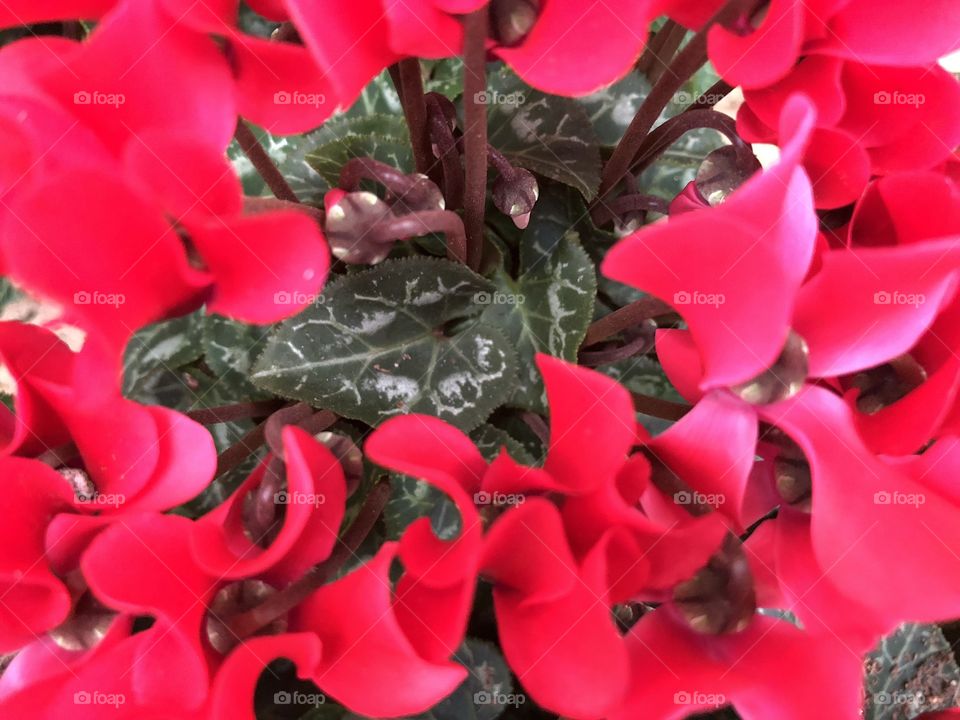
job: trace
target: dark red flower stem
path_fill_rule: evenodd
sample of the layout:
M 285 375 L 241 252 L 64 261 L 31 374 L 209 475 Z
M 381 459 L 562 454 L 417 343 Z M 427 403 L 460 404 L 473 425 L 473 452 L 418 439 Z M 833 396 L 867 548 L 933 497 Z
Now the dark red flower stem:
M 653 86 L 618 145 L 603 169 L 600 191 L 593 207 L 597 207 L 616 185 L 627 173 L 637 153 L 657 119 L 672 97 L 683 85 L 707 60 L 706 48 L 708 31 L 715 25 L 731 22 L 744 13 L 758 6 L 757 0 L 728 0 L 675 57 L 668 69 Z
M 581 346 L 586 348 L 609 338 L 623 331 L 636 326 L 647 320 L 671 313 L 673 309 L 666 303 L 652 296 L 647 296 L 616 310 L 591 324 Z
M 397 197 L 402 198 L 408 192 L 423 182 L 421 177 L 404 173 L 396 168 L 370 157 L 352 158 L 342 167 L 339 180 L 340 188 L 349 192 L 354 192 L 361 189 L 361 180 L 367 179 L 381 184 Z
M 325 215 L 322 209 L 304 203 L 288 201 L 270 197 L 262 197 L 244 196 L 243 203 L 244 211 L 249 214 L 253 214 L 283 210 L 291 210 L 306 213 L 322 225 Z
M 295 203 L 300 201 L 253 133 L 244 121 L 238 118 L 235 137 L 239 145 L 272 192 L 276 198 Z
M 648 74 L 650 70 L 654 65 L 658 61 L 666 65 L 662 51 L 666 42 L 674 31 L 679 25 L 671 20 L 667 20 L 658 31 L 651 34 L 647 42 L 644 50 L 639 59 L 635 65 L 635 69 L 644 74 Z M 670 59 L 669 55 L 666 60 Z
M 303 576 L 269 598 L 261 604 L 230 619 L 228 624 L 234 635 L 241 640 L 248 637 L 267 625 L 284 616 L 299 605 L 318 589 L 331 580 L 350 559 L 356 556 L 357 551 L 376 524 L 389 498 L 391 490 L 389 482 L 385 480 L 376 485 L 367 496 L 356 518 L 340 539 L 328 559 L 312 568 Z
M 682 113 L 664 122 L 646 137 L 638 150 L 636 157 L 629 170 L 632 175 L 641 172 L 647 167 L 661 154 L 686 133 L 696 129 L 707 128 L 715 130 L 727 137 L 740 155 L 753 155 L 749 145 L 741 139 L 736 130 L 736 120 L 727 115 L 708 109 L 700 109 Z
M 464 102 L 465 124 L 464 138 L 465 174 L 464 219 L 467 243 L 467 265 L 473 269 L 478 269 L 482 258 L 487 177 L 487 107 L 479 99 L 486 92 L 486 43 L 488 31 L 488 7 L 484 7 L 464 17 L 465 38 L 464 43 Z
M 404 114 L 407 122 L 416 169 L 421 173 L 429 175 L 434 171 L 435 159 L 432 152 L 428 128 L 428 118 L 422 78 L 420 61 L 416 58 L 408 58 L 398 62 L 398 74 L 401 87 L 400 93 Z
M 217 478 L 236 468 L 250 455 L 258 450 L 265 443 L 265 433 L 267 420 L 264 420 L 218 456 L 216 474 Z
M 621 217 L 627 213 L 639 211 L 654 212 L 664 215 L 669 214 L 669 204 L 665 199 L 655 196 L 638 193 L 622 195 L 605 203 L 594 213 L 594 221 L 599 227 L 615 217 Z
M 370 233 L 371 240 L 382 243 L 405 239 L 432 233 L 443 233 L 446 237 L 447 255 L 449 259 L 463 263 L 467 260 L 468 245 L 464 229 L 464 223 L 456 213 L 444 210 L 413 212 L 392 218 L 376 226 Z
M 654 345 L 654 337 L 652 332 L 641 332 L 624 344 L 616 347 L 582 351 L 578 355 L 578 363 L 586 367 L 597 367 L 627 359 L 640 354 L 645 354 L 651 351 Z
M 689 107 L 684 110 L 685 113 L 703 109 L 709 109 L 715 106 L 720 100 L 728 95 L 734 88 L 724 80 L 720 79 L 698 97 Z
M 668 69 L 671 61 L 675 55 L 687 33 L 686 28 L 669 20 L 660 31 L 665 33 L 664 40 L 647 74 L 650 81 L 656 83 Z
M 685 403 L 679 403 L 652 396 L 649 396 L 638 393 L 632 393 L 635 408 L 636 412 L 666 420 L 675 421 L 679 420 L 693 408 Z
M 431 93 L 427 98 L 427 104 L 429 119 L 429 132 L 431 141 L 437 146 L 442 167 L 444 199 L 448 210 L 455 210 L 462 208 L 464 188 L 464 173 L 461 161 L 461 155 L 456 138 L 444 113 L 440 101 Z
M 272 400 L 249 401 L 221 406 L 199 409 L 187 412 L 186 415 L 197 422 L 204 424 L 214 424 L 230 422 L 243 419 L 265 417 L 284 407 L 285 403 L 281 400 L 271 399 Z

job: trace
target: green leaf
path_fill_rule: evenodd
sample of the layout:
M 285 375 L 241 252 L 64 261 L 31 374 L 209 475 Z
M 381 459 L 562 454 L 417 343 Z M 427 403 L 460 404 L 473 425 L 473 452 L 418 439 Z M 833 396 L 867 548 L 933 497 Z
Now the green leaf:
M 516 281 L 502 269 L 497 271 L 493 278 L 497 291 L 485 297 L 488 305 L 481 319 L 502 329 L 518 353 L 522 369 L 520 382 L 510 399 L 510 404 L 539 412 L 546 411 L 545 389 L 535 362 L 536 353 L 542 352 L 570 361 L 576 361 L 577 351 L 591 321 L 596 290 L 595 267 L 579 244 L 576 230 L 570 230 L 548 249 L 539 245 L 533 246 L 542 252 L 521 253 L 521 275 Z M 524 238 L 524 250 L 528 247 Z
M 535 461 L 533 457 L 522 443 L 510 435 L 505 430 L 486 423 L 471 431 L 470 437 L 477 446 L 484 458 L 489 462 L 493 462 L 500 453 L 501 448 L 505 447 L 513 459 L 524 464 L 533 465 Z
M 508 709 L 515 712 L 516 708 L 526 703 L 526 696 L 514 693 L 512 677 L 505 661 L 496 646 L 489 642 L 468 638 L 453 659 L 467 668 L 469 672 L 467 679 L 453 694 L 432 709 L 424 717 L 433 720 L 495 720 Z
M 866 704 L 864 717 L 868 720 L 907 720 L 927 712 L 953 707 L 960 681 L 960 671 L 950 646 L 938 626 L 908 623 L 903 625 L 894 633 L 883 639 L 878 647 L 866 659 Z
M 402 115 L 371 115 L 359 117 L 339 117 L 328 121 L 322 128 L 311 135 L 312 149 L 306 156 L 307 162 L 324 180 L 329 187 L 334 187 L 338 184 L 340 172 L 344 164 L 352 158 L 369 156 L 407 172 L 413 172 L 413 163 L 408 131 Z
M 282 323 L 255 366 L 252 378 L 256 385 L 282 396 L 302 400 L 374 426 L 392 416 L 410 413 L 433 414 L 467 431 L 476 426 L 509 397 L 517 374 L 515 354 L 499 329 L 476 321 L 482 307 L 475 304 L 476 295 L 494 290 L 490 283 L 461 265 L 438 259 L 414 258 L 385 262 L 371 269 L 340 278 L 329 285 L 317 302 L 299 315 Z
M 326 182 L 307 163 L 305 157 L 315 146 L 313 135 L 291 136 L 274 136 L 259 127 L 251 126 L 251 129 L 300 201 L 315 206 L 322 206 L 323 195 L 328 189 Z M 256 170 L 234 139 L 228 148 L 228 156 L 242 183 L 244 194 L 251 196 L 272 195 Z
M 424 85 L 425 92 L 436 92 L 444 95 L 455 101 L 463 92 L 463 60 L 457 57 L 438 60 L 420 60 L 425 72 Z
M 461 517 L 455 505 L 443 492 L 424 482 L 409 476 L 391 473 L 391 496 L 384 509 L 383 515 L 388 540 L 398 540 L 408 526 L 415 521 L 423 517 L 429 517 L 434 533 L 440 538 L 446 540 L 453 539 L 459 534 L 461 526 Z
M 644 395 L 656 397 L 676 402 L 685 402 L 670 382 L 659 363 L 654 359 L 648 356 L 640 356 L 622 360 L 595 368 L 626 387 L 632 392 Z
M 343 117 L 357 118 L 372 115 L 402 115 L 402 105 L 395 87 L 390 77 L 389 72 L 385 70 L 368 83 L 362 91 L 358 99 L 350 109 L 334 119 L 339 119 Z
M 124 356 L 123 394 L 134 397 L 148 382 L 149 376 L 159 369 L 172 371 L 197 360 L 202 355 L 201 334 L 203 325 L 202 310 L 179 318 L 150 325 L 134 334 L 128 344 Z
M 488 95 L 488 141 L 513 163 L 539 174 L 577 188 L 589 201 L 596 195 L 600 183 L 601 161 L 598 140 L 586 111 L 576 100 L 546 94 L 526 86 L 505 68 L 490 77 Z
M 252 384 L 248 379 L 254 362 L 265 346 L 272 327 L 251 325 L 230 319 L 220 315 L 213 314 L 206 317 L 203 325 L 202 344 L 206 365 L 218 376 L 223 378 L 234 391 L 244 394 L 242 399 L 255 399 L 265 397 L 265 393 Z
M 636 72 L 632 72 L 615 84 L 578 100 L 586 110 L 600 142 L 606 146 L 615 146 L 620 140 L 652 88 L 646 77 Z

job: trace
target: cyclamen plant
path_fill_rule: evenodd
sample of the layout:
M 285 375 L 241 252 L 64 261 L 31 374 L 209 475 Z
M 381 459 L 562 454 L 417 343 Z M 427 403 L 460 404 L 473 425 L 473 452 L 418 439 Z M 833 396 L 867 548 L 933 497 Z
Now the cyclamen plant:
M 0 3 L 0 273 L 0 355 L 5 371 L 0 463 L 0 715 L 4 718 L 266 719 L 461 718 L 891 720 L 958 717 L 960 586 L 960 85 L 944 59 L 960 47 L 960 2 L 878 0 L 350 0 L 8 0 Z

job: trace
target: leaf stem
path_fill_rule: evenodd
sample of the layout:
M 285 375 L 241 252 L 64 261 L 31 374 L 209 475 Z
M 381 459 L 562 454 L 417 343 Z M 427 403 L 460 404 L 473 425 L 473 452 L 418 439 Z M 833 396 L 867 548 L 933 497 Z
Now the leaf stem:
M 249 127 L 242 119 L 238 118 L 235 137 L 243 151 L 272 192 L 276 198 L 296 203 L 300 202 L 292 189 Z
M 465 128 L 464 132 L 465 176 L 464 218 L 467 244 L 467 264 L 471 269 L 478 270 L 482 257 L 487 175 L 487 107 L 481 100 L 486 94 L 486 43 L 488 32 L 488 8 L 485 6 L 464 17 L 465 38 L 464 43 L 464 98 Z

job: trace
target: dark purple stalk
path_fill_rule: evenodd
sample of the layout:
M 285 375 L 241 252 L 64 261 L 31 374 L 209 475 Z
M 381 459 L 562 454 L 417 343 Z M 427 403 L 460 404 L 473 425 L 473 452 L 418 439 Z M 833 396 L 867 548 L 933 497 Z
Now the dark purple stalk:
M 281 173 L 248 126 L 242 119 L 238 119 L 235 135 L 237 142 L 276 198 L 290 202 L 299 203 L 298 198 Z
M 486 90 L 486 41 L 488 33 L 488 9 L 484 7 L 465 17 L 464 64 L 464 107 L 466 128 L 464 132 L 465 168 L 464 221 L 467 242 L 466 255 L 468 267 L 477 270 L 482 259 L 487 175 L 487 107 L 481 100 Z

